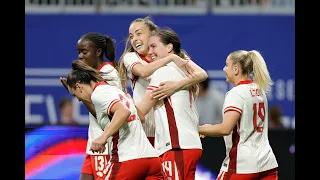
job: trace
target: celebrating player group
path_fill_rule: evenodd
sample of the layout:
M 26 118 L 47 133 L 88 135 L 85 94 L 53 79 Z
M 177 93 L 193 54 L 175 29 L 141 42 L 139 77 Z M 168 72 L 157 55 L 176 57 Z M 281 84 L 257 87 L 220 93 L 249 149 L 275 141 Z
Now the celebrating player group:
M 95 32 L 89 32 L 81 36 L 76 44 L 78 52 L 78 59 L 72 62 L 72 71 L 65 77 L 60 78 L 61 83 L 69 92 L 85 105 L 89 112 L 88 141 L 84 160 L 80 175 L 80 180 L 195 180 L 196 166 L 201 157 L 203 150 L 200 137 L 212 136 L 225 138 L 226 156 L 223 162 L 217 180 L 278 180 L 277 161 L 268 140 L 268 103 L 266 95 L 273 83 L 269 74 L 266 63 L 260 53 L 255 50 L 238 50 L 226 55 L 224 70 L 226 77 L 226 81 L 235 86 L 226 93 L 222 112 L 223 116 L 222 123 L 213 125 L 207 124 L 199 126 L 199 118 L 195 102 L 199 89 L 199 83 L 209 78 L 206 71 L 196 64 L 185 50 L 181 49 L 181 43 L 177 34 L 171 28 L 159 28 L 149 17 L 134 19 L 128 27 L 128 36 L 125 49 L 119 60 L 115 59 L 115 45 L 111 37 Z M 127 82 L 130 82 L 131 96 L 127 90 Z

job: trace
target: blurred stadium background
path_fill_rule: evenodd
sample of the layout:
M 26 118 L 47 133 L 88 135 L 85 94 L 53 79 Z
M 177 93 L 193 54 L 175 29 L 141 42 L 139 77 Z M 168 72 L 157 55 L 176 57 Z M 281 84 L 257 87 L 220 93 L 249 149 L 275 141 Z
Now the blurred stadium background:
M 250 50 L 255 49 L 261 52 L 265 59 L 272 77 L 275 83 L 269 96 L 269 108 L 277 107 L 282 127 L 270 126 L 269 139 L 279 163 L 279 180 L 294 180 L 295 134 L 295 57 L 295 2 L 291 0 L 25 0 L 25 28 L 26 40 L 25 87 L 25 179 L 45 179 L 74 180 L 78 179 L 84 156 L 87 136 L 88 114 L 84 106 L 65 91 L 59 80 L 60 75 L 65 77 L 70 70 L 71 61 L 77 58 L 76 43 L 81 35 L 90 31 L 94 31 L 109 35 L 116 40 L 118 60 L 123 52 L 129 25 L 134 18 L 149 16 L 161 27 L 170 27 L 178 33 L 181 39 L 183 48 L 187 50 L 193 60 L 208 72 L 211 86 L 224 93 L 232 87 L 225 82 L 223 70 L 225 59 L 231 51 L 242 49 Z M 214 180 L 220 168 L 225 152 L 223 138 L 206 138 L 202 140 L 204 151 L 197 170 L 196 180 Z M 63 121 L 62 113 L 67 115 L 68 111 L 72 115 L 71 124 Z M 62 103 L 64 98 L 69 98 L 72 105 L 67 108 Z

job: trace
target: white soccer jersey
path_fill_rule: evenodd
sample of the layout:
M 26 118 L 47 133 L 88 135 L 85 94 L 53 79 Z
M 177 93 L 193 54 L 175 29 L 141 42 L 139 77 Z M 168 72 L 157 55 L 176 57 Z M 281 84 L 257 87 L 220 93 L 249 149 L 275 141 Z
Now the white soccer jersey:
M 89 119 L 88 138 L 86 150 L 86 154 L 91 154 L 91 155 L 95 154 L 99 154 L 99 153 L 94 153 L 91 151 L 90 150 L 91 142 L 95 139 L 99 137 L 103 131 L 99 125 L 98 126 L 97 121 L 95 117 L 89 112 Z M 108 72 L 107 74 L 103 75 L 103 78 L 108 79 L 112 79 L 112 81 L 108 82 L 108 83 L 116 86 L 120 88 L 121 88 L 121 83 L 120 78 L 117 71 L 113 66 L 113 64 L 109 62 L 105 62 L 97 69 L 101 71 L 102 72 Z M 108 149 L 106 145 L 106 150 L 102 153 L 100 153 L 101 154 L 108 154 Z
M 175 94 L 158 102 L 154 108 L 155 120 L 156 125 L 155 142 L 155 147 L 159 155 L 163 154 L 163 153 L 174 148 L 189 149 L 202 149 L 202 145 L 200 139 L 198 130 L 199 122 L 198 114 L 196 109 L 195 102 L 193 97 L 192 92 L 187 89 L 173 93 Z M 150 84 L 147 89 L 150 90 L 157 88 L 162 81 L 178 81 L 183 79 L 187 76 L 171 61 L 169 64 L 156 70 L 151 77 Z
M 93 103 L 97 114 L 97 121 L 101 128 L 103 129 L 110 124 L 113 114 L 109 111 L 112 109 L 113 105 L 119 102 L 126 106 L 131 112 L 131 113 L 125 124 L 112 136 L 108 140 L 109 150 L 109 154 L 111 154 L 111 162 L 121 162 L 129 160 L 141 158 L 158 157 L 157 153 L 150 143 L 145 134 L 143 129 L 142 124 L 138 116 L 137 111 L 133 102 L 131 98 L 128 98 L 124 92 L 120 89 L 118 87 L 107 84 L 105 82 L 97 83 L 91 97 Z
M 127 75 L 130 79 L 133 95 L 132 97 L 135 103 L 141 101 L 145 93 L 146 89 L 149 84 L 150 80 L 150 78 L 144 78 L 136 76 L 132 73 L 132 69 L 137 63 L 146 64 L 150 62 L 145 58 L 146 57 L 140 56 L 134 52 L 128 52 L 124 57 L 124 64 L 127 70 Z M 155 135 L 155 126 L 153 109 L 151 109 L 149 113 L 145 116 L 145 122 L 143 123 L 143 127 L 147 137 L 154 137 Z
M 268 139 L 268 102 L 265 94 L 261 94 L 257 89 L 254 83 L 250 80 L 241 81 L 241 82 L 226 93 L 225 101 L 223 107 L 223 114 L 228 111 L 235 111 L 241 114 L 240 119 L 230 135 L 224 137 L 226 148 L 226 157 L 222 164 L 221 171 L 232 172 L 239 174 L 256 173 L 272 169 L 278 167 L 276 159 Z

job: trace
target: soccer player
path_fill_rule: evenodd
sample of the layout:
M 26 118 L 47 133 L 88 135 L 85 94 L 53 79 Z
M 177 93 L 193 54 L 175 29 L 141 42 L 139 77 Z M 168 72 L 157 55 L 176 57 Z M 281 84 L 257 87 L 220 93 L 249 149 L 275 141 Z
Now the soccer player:
M 125 93 L 121 89 L 116 86 L 109 84 L 109 80 L 100 76 L 103 73 L 96 70 L 87 65 L 83 61 L 77 60 L 72 63 L 73 71 L 68 74 L 67 81 L 69 91 L 81 101 L 93 102 L 96 113 L 97 122 L 104 132 L 99 137 L 92 141 L 90 148 L 91 151 L 101 153 L 105 151 L 107 142 L 111 155 L 110 160 L 104 170 L 106 175 L 105 179 L 121 180 L 125 179 L 140 180 L 138 179 L 155 180 L 160 180 L 164 179 L 160 160 L 157 153 L 148 140 L 144 131 L 136 109 L 132 99 L 127 97 Z
M 198 85 L 194 85 L 188 88 L 179 90 L 172 95 L 161 100 L 150 97 L 152 90 L 158 87 L 162 81 L 180 81 L 186 78 L 185 74 L 175 63 L 171 62 L 164 66 L 158 69 L 151 75 L 150 79 L 151 79 L 146 92 L 140 102 L 136 102 L 136 107 L 141 114 L 146 114 L 154 107 L 154 111 L 156 128 L 155 141 L 155 148 L 160 156 L 163 168 L 167 176 L 173 180 L 184 179 L 190 180 L 195 178 L 196 165 L 202 154 L 202 145 L 200 139 L 198 130 L 199 122 L 198 116 L 195 104 L 195 98 L 197 95 Z M 179 56 L 183 58 L 185 54 L 181 48 L 180 40 L 176 33 L 169 29 L 162 29 L 152 35 L 149 41 L 149 53 L 154 62 L 169 55 Z
M 266 95 L 273 83 L 270 77 L 265 61 L 259 52 L 254 50 L 250 51 L 240 50 L 231 53 L 227 58 L 224 70 L 226 74 L 226 81 L 234 85 L 232 89 L 226 93 L 225 101 L 223 107 L 223 120 L 221 124 L 211 125 L 203 125 L 199 127 L 199 134 L 206 136 L 223 136 L 226 147 L 226 157 L 222 164 L 218 180 L 278 180 L 277 162 L 276 158 L 269 143 L 268 136 L 268 103 Z M 250 76 L 253 72 L 253 82 Z
M 135 19 L 130 25 L 129 30 L 129 36 L 127 40 L 126 47 L 124 52 L 120 59 L 120 67 L 119 72 L 122 82 L 123 87 L 126 87 L 127 77 L 131 80 L 131 88 L 133 92 L 133 98 L 134 102 L 140 101 L 144 95 L 150 80 L 149 76 L 156 70 L 170 62 L 174 62 L 175 63 L 188 74 L 190 75 L 190 78 L 186 78 L 182 81 L 175 83 L 169 84 L 172 86 L 166 86 L 167 88 L 160 93 L 170 95 L 176 91 L 185 87 L 198 83 L 207 78 L 206 72 L 199 68 L 193 63 L 187 63 L 190 61 L 184 59 L 177 56 L 168 56 L 155 62 L 151 62 L 152 60 L 148 53 L 148 43 L 150 36 L 152 32 L 157 31 L 158 27 L 152 21 L 149 17 Z M 153 110 L 149 110 L 151 111 L 145 116 L 145 120 L 143 124 L 144 129 L 147 136 L 150 142 L 154 145 L 155 128 L 155 124 L 154 119 Z M 126 92 L 126 89 L 123 90 Z
M 115 58 L 115 49 L 113 40 L 109 36 L 105 36 L 99 33 L 91 32 L 83 35 L 77 42 L 78 58 L 83 61 L 91 67 L 98 70 L 102 72 L 109 72 L 102 76 L 107 79 L 113 79 L 108 83 L 117 86 L 121 89 L 121 84 L 120 80 L 119 75 L 116 69 L 118 64 Z M 89 111 L 89 119 L 88 138 L 86 150 L 86 156 L 83 163 L 80 176 L 80 180 L 104 179 L 107 175 L 103 171 L 105 168 L 109 159 L 108 151 L 107 146 L 105 151 L 101 153 L 93 153 L 90 148 L 92 141 L 101 135 L 103 131 L 97 123 L 95 110 L 91 102 L 86 101 L 82 101 L 83 103 Z M 66 78 L 60 78 L 63 84 L 66 85 Z M 110 62 L 104 61 L 103 54 Z

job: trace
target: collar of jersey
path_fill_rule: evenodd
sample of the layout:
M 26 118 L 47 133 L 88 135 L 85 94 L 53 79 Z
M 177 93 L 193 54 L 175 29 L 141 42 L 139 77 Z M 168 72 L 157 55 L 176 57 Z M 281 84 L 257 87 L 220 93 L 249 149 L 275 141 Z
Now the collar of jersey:
M 99 66 L 98 69 L 99 70 L 101 70 L 103 66 L 108 65 L 108 64 L 112 66 L 114 66 L 112 62 L 105 62 Z
M 139 54 L 140 58 L 145 61 L 145 62 L 150 63 L 150 62 L 146 57 Z
M 97 83 L 96 83 L 94 87 L 93 92 L 95 90 L 97 86 L 107 84 L 105 81 L 101 81 Z
M 252 82 L 250 79 L 248 80 L 244 80 L 239 82 L 236 86 L 243 84 L 251 84 Z

